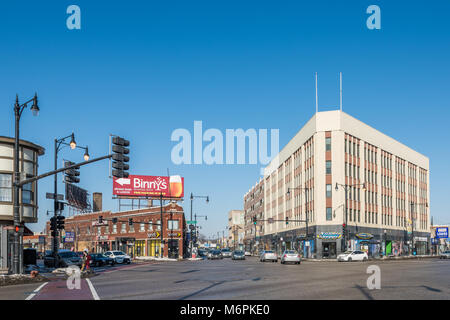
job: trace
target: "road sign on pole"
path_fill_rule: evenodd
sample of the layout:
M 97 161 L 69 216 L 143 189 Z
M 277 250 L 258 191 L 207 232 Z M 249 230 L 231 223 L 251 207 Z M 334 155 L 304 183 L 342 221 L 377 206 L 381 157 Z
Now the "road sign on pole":
M 192 224 L 197 224 L 197 221 L 188 221 L 185 223 L 189 224 L 194 225 Z

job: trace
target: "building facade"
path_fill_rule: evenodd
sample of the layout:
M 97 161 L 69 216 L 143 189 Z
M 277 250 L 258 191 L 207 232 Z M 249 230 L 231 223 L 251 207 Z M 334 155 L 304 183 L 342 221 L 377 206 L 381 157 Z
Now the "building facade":
M 0 272 L 5 273 L 12 268 L 12 253 L 14 225 L 13 209 L 14 197 L 13 183 L 14 163 L 15 156 L 14 152 L 15 140 L 14 138 L 0 136 Z M 38 157 L 44 154 L 45 150 L 40 146 L 24 140 L 20 140 L 19 145 L 19 171 L 22 179 L 30 178 L 38 174 Z M 38 220 L 38 189 L 37 181 L 23 186 L 19 193 L 20 215 L 20 222 L 24 227 L 26 223 L 36 223 Z M 23 248 L 23 238 L 20 236 L 20 247 Z
M 264 170 L 264 248 L 277 250 L 279 254 L 285 249 L 298 249 L 305 257 L 334 258 L 343 250 L 364 250 L 371 256 L 412 254 L 425 254 L 430 252 L 430 217 L 428 208 L 429 194 L 429 159 L 399 142 L 341 111 L 317 112 L 270 163 Z
M 260 179 L 244 196 L 244 234 L 243 239 L 245 250 L 250 252 L 254 252 L 262 249 L 262 243 L 260 240 L 264 233 L 264 180 Z M 256 219 L 256 224 L 254 223 L 254 219 Z
M 183 208 L 173 202 L 162 207 L 162 218 L 163 222 L 161 231 L 161 206 L 156 206 L 143 209 L 116 212 L 106 211 L 75 215 L 65 219 L 65 228 L 62 241 L 63 248 L 82 252 L 85 248 L 99 252 L 104 252 L 110 250 L 120 250 L 133 257 L 142 256 L 159 257 L 161 248 L 161 232 L 163 238 L 163 256 L 171 258 L 183 258 L 186 251 L 187 244 L 185 239 L 186 225 Z M 50 226 L 48 221 L 47 226 L 47 234 L 50 234 Z M 103 219 L 103 223 L 99 224 L 100 215 Z M 117 218 L 117 222 L 113 223 L 112 218 Z M 131 217 L 132 225 L 128 222 Z M 51 239 L 46 241 L 51 244 Z
M 235 249 L 242 249 L 243 245 L 242 240 L 243 242 L 244 226 L 244 210 L 230 210 L 228 214 L 228 234 L 227 245 Z

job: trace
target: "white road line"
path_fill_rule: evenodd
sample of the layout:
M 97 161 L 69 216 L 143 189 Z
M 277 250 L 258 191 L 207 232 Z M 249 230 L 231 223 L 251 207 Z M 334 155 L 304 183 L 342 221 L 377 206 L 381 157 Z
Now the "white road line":
M 90 279 L 87 278 L 86 280 L 88 284 L 91 291 L 92 297 L 93 295 L 94 300 L 100 300 L 100 299 L 95 289 L 90 280 Z
M 29 295 L 25 300 L 31 300 L 45 285 L 49 282 L 46 282 L 40 286 Z

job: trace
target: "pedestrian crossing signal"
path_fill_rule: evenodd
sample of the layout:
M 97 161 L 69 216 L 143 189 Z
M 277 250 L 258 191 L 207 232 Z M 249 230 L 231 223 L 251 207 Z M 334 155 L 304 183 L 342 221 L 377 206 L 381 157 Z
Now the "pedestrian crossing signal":
M 289 218 L 287 217 L 285 218 L 286 224 L 287 226 L 289 223 Z

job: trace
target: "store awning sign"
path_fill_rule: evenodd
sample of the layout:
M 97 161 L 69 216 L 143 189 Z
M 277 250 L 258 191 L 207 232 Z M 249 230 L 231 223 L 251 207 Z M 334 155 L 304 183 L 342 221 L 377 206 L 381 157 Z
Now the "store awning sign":
M 369 240 L 373 238 L 375 236 L 369 233 L 359 233 L 355 235 L 358 239 L 365 240 Z
M 160 232 L 156 231 L 157 232 L 148 233 L 147 236 L 149 238 L 160 238 Z
M 343 234 L 339 233 L 327 232 L 323 232 L 317 235 L 318 240 L 319 239 L 326 240 L 336 240 L 341 238 Z

